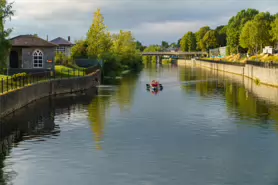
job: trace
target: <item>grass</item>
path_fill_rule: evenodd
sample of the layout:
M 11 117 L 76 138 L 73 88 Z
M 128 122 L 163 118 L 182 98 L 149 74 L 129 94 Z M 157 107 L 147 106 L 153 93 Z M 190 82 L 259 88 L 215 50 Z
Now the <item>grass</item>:
M 82 68 L 80 69 L 75 69 L 61 65 L 56 65 L 55 68 L 55 70 L 57 77 L 74 77 L 81 76 L 85 75 L 84 72 Z
M 265 54 L 261 54 L 253 56 L 252 56 L 248 58 L 245 56 L 240 56 L 240 54 L 235 54 L 237 55 L 233 55 L 227 56 L 226 57 L 219 59 L 221 58 L 213 58 L 215 59 L 209 58 L 204 58 L 207 59 L 216 61 L 220 61 L 235 62 L 239 62 L 246 63 L 247 60 L 251 61 L 268 62 L 272 62 L 270 61 L 277 62 L 278 62 L 278 56 L 276 55 Z

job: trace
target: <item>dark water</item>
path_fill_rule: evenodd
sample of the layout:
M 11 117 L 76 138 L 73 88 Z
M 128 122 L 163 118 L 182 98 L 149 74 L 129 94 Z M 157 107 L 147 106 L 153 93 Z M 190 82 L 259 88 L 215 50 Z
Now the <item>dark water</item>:
M 98 91 L 98 95 L 95 95 L 95 88 L 82 95 L 41 100 L 19 111 L 2 121 L 0 135 L 1 141 L 0 154 L 0 184 L 29 185 L 48 185 L 52 184 L 67 185 L 89 185 L 93 184 L 104 185 L 182 185 L 186 184 L 195 185 L 241 185 L 250 184 L 255 185 L 278 184 L 278 137 L 277 130 L 278 112 L 277 107 L 257 98 L 249 92 L 240 84 L 213 75 L 203 70 L 166 65 L 162 67 L 149 66 L 139 74 L 129 75 L 122 79 L 119 85 L 102 87 Z M 164 85 L 164 90 L 156 95 L 146 91 L 145 84 L 157 77 Z M 180 84 L 184 81 L 190 81 L 191 83 Z

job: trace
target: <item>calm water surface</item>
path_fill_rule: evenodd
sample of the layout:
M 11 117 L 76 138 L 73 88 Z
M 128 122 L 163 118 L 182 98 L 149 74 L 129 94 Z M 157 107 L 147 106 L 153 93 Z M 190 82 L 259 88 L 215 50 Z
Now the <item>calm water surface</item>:
M 277 107 L 257 98 L 245 89 L 242 85 L 226 79 L 217 77 L 201 69 L 166 65 L 159 67 L 152 65 L 146 67 L 141 73 L 126 76 L 116 85 L 100 87 L 97 96 L 95 88 L 79 96 L 72 96 L 41 100 L 19 111 L 2 121 L 0 128 L 0 184 L 29 185 L 48 185 L 52 184 L 67 185 L 89 185 L 93 184 L 104 185 L 182 185 L 186 184 L 195 185 L 241 185 L 250 184 L 255 185 L 278 184 L 278 136 L 277 131 L 278 111 Z M 159 79 L 164 85 L 164 90 L 155 96 L 146 90 L 144 85 L 153 79 Z

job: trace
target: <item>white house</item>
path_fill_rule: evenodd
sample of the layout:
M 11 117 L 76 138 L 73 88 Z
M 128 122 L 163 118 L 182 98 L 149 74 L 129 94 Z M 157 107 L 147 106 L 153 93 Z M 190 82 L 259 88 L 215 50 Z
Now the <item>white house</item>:
M 263 54 L 274 54 L 274 48 L 271 46 L 265 46 L 267 47 L 263 48 Z

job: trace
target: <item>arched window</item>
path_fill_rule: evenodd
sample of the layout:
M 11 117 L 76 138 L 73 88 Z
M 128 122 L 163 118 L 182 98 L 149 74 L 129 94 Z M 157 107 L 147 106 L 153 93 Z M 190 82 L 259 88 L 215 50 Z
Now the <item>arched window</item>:
M 35 50 L 33 54 L 33 67 L 36 68 L 42 68 L 43 66 L 43 55 L 42 51 L 38 50 Z

